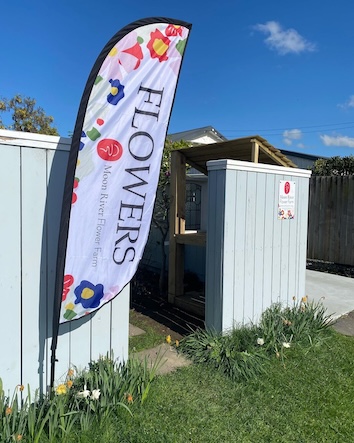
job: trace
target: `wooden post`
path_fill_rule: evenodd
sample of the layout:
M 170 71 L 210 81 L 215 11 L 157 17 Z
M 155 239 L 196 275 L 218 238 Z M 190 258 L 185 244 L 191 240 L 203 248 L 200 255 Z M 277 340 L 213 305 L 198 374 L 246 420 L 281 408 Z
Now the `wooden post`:
M 186 164 L 184 155 L 179 152 L 175 151 L 171 155 L 171 167 L 170 190 L 170 216 L 169 249 L 169 264 L 168 287 L 168 301 L 173 304 L 175 297 L 183 295 L 184 291 L 183 279 L 184 277 L 184 244 L 177 244 L 176 234 L 185 234 L 185 199 L 186 177 Z
M 257 163 L 259 162 L 259 146 L 257 142 L 252 141 L 252 145 L 251 160 L 252 162 Z

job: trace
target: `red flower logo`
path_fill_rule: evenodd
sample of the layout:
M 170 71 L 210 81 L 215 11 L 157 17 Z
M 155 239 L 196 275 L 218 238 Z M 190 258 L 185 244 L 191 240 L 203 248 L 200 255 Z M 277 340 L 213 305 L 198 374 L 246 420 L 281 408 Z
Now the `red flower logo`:
M 116 161 L 120 159 L 123 153 L 123 149 L 121 145 L 118 141 L 111 139 L 103 139 L 98 143 L 97 148 L 97 152 L 100 157 L 101 158 L 106 161 Z
M 165 36 L 157 29 L 150 34 L 150 40 L 147 45 L 150 52 L 151 58 L 158 58 L 160 62 L 168 60 L 167 53 L 169 48 L 170 42 L 169 38 Z

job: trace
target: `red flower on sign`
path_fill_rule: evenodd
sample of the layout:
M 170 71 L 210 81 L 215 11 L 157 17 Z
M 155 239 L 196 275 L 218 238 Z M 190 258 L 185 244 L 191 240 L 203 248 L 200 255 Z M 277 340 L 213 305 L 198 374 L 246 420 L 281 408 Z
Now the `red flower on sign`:
M 137 69 L 140 65 L 140 63 L 143 58 L 143 53 L 141 47 L 137 41 L 135 45 L 127 49 L 122 50 L 122 54 L 119 57 L 119 63 L 125 68 L 125 64 L 129 70 L 133 70 Z M 130 60 L 127 56 L 122 55 L 126 54 L 130 56 Z
M 182 27 L 177 25 L 174 25 L 170 24 L 166 29 L 166 36 L 178 36 L 176 35 L 182 36 Z
M 70 288 L 74 282 L 74 280 L 73 276 L 68 274 L 64 276 L 63 287 L 62 297 L 62 301 L 65 301 L 68 293 L 69 293 L 70 289 Z
M 97 152 L 100 157 L 101 158 L 106 161 L 116 161 L 120 159 L 123 153 L 123 149 L 121 145 L 118 141 L 111 139 L 102 139 L 97 145 Z
M 147 45 L 148 49 L 150 50 L 150 54 L 152 58 L 158 58 L 160 62 L 168 60 L 167 53 L 169 48 L 170 42 L 169 38 L 165 36 L 157 29 L 150 34 L 150 40 Z

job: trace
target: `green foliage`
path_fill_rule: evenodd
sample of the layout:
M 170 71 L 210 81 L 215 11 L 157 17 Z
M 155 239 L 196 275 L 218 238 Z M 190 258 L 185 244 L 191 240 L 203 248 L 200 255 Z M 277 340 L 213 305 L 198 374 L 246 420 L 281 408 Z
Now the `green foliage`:
M 137 360 L 131 359 L 126 363 L 119 363 L 109 358 L 105 357 L 89 364 L 89 369 L 74 376 L 74 370 L 70 369 L 65 381 L 57 386 L 51 396 L 39 396 L 37 391 L 33 399 L 29 386 L 27 396 L 22 403 L 18 399 L 20 387 L 16 388 L 12 400 L 5 396 L 0 378 L 0 442 L 7 443 L 20 440 L 36 443 L 44 441 L 57 441 L 62 443 L 76 441 L 76 437 L 95 428 L 101 429 L 109 419 L 116 420 L 119 415 L 126 413 L 131 414 L 130 405 L 136 402 L 142 404 L 146 400 L 161 360 L 158 360 L 151 369 L 146 360 L 142 363 Z
M 325 315 L 325 309 L 321 303 L 308 303 L 306 297 L 292 306 L 283 308 L 280 304 L 274 304 L 263 313 L 258 326 L 253 325 L 234 328 L 225 335 L 214 331 L 198 329 L 180 342 L 180 351 L 197 363 L 204 363 L 217 369 L 236 381 L 247 380 L 265 371 L 265 364 L 271 355 L 284 359 L 286 351 L 296 344 L 306 347 L 310 347 L 323 340 L 323 333 L 329 328 L 329 317 Z
M 163 291 L 163 285 L 166 269 L 166 265 L 167 259 L 165 251 L 165 243 L 169 230 L 169 208 L 170 204 L 169 191 L 169 187 L 171 171 L 171 154 L 173 150 L 184 148 L 189 146 L 188 142 L 182 140 L 173 142 L 168 139 L 166 139 L 163 152 L 159 177 L 158 186 L 152 220 L 152 225 L 157 228 L 160 234 L 160 241 L 159 241 L 162 260 L 159 285 L 161 294 Z
M 354 175 L 354 155 L 344 157 L 336 156 L 326 159 L 317 159 L 312 168 L 312 174 L 316 176 L 339 176 Z
M 308 302 L 307 297 L 305 297 L 297 303 L 294 299 L 293 306 L 284 308 L 278 303 L 274 304 L 262 314 L 259 326 L 261 335 L 264 341 L 264 347 L 271 352 L 275 352 L 277 356 L 284 353 L 284 349 L 296 344 L 306 347 L 311 346 L 322 340 L 324 336 L 323 334 L 328 328 L 330 324 L 330 317 L 325 313 L 325 309 L 322 303 Z
M 265 369 L 265 364 L 266 355 L 261 348 L 257 349 L 255 345 L 257 337 L 257 327 L 243 327 L 238 329 L 233 329 L 230 333 L 223 335 L 214 331 L 198 329 L 193 333 L 185 338 L 180 343 L 179 350 L 196 363 L 205 363 L 209 366 L 215 368 L 236 381 L 248 380 L 258 374 L 262 373 Z
M 45 114 L 44 110 L 40 107 L 36 107 L 36 100 L 32 98 L 19 95 L 15 95 L 12 99 L 2 98 L 0 101 L 0 112 L 6 112 L 10 114 L 13 123 L 8 125 L 4 124 L 3 120 L 0 117 L 0 128 L 18 131 L 44 134 L 51 135 L 59 135 L 56 129 L 52 125 L 54 118 Z

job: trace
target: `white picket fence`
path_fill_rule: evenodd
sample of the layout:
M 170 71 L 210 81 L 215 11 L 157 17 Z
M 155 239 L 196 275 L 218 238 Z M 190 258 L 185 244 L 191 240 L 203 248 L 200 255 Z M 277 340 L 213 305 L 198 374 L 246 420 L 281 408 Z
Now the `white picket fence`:
M 70 144 L 70 139 L 4 130 L 0 130 L 0 205 L 1 209 L 0 228 L 2 243 L 0 250 L 0 292 L 1 302 L 0 325 L 1 348 L 0 359 L 0 377 L 3 381 L 5 392 L 11 392 L 17 384 L 30 385 L 31 390 L 39 388 L 41 392 L 45 392 L 50 380 L 50 368 L 53 302 L 57 246 L 63 189 Z M 115 358 L 125 360 L 128 356 L 129 304 L 130 289 L 128 285 L 116 299 L 88 318 L 61 325 L 59 332 L 56 371 L 57 382 L 67 373 L 68 368 L 74 365 L 80 368 L 87 366 L 88 362 L 96 359 L 112 350 Z

